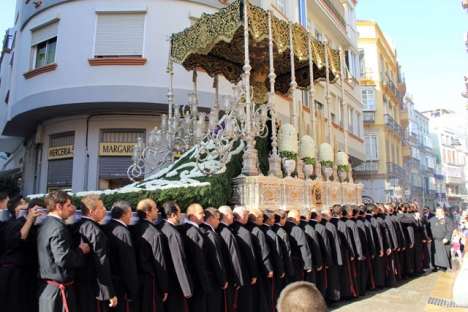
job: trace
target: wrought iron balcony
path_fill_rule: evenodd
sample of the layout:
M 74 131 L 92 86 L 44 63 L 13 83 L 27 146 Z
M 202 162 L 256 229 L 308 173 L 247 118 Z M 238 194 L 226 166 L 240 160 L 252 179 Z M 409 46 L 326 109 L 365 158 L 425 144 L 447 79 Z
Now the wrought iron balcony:
M 435 173 L 434 172 L 434 168 L 427 167 L 427 172 L 431 174 Z
M 363 122 L 366 123 L 375 123 L 375 112 L 363 112 Z
M 404 180 L 406 180 L 406 170 L 398 165 L 392 162 L 387 162 L 387 174 L 396 176 L 398 178 Z
M 373 162 L 366 162 L 360 165 L 353 168 L 353 173 L 377 173 L 378 170 L 377 161 Z
M 430 196 L 435 196 L 436 192 L 436 190 L 426 189 L 425 188 L 424 193 L 425 195 Z
M 384 118 L 385 125 L 390 127 L 401 137 L 403 137 L 403 131 L 399 124 L 389 115 L 385 113 Z
M 428 152 L 432 152 L 432 147 L 426 146 L 425 144 L 424 149 L 424 150 Z
M 385 75 L 385 82 L 390 88 L 395 95 L 399 100 L 401 99 L 400 94 L 398 90 L 393 82 L 387 73 Z
M 423 165 L 420 164 L 419 169 L 421 172 L 427 172 L 427 166 Z
M 447 198 L 446 193 L 437 193 L 436 191 L 435 196 L 436 198 L 440 198 L 443 199 Z
M 325 3 L 332 12 L 340 22 L 344 28 L 346 24 L 346 22 L 341 12 L 343 11 L 343 7 L 341 3 L 339 1 L 333 0 L 320 0 L 324 3 Z M 341 10 L 339 9 L 341 6 Z

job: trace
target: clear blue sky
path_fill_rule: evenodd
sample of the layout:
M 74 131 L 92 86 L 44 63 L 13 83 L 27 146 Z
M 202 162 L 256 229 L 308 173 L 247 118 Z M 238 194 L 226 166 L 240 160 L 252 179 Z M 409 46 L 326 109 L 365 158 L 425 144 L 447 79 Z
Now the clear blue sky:
M 416 107 L 420 111 L 442 107 L 458 111 L 465 109 L 466 100 L 461 97 L 461 92 L 465 91 L 464 76 L 468 74 L 468 54 L 464 45 L 464 35 L 468 30 L 468 15 L 461 5 L 462 0 L 358 0 L 356 14 L 358 19 L 371 19 L 378 23 L 382 31 L 393 38 L 397 50 L 398 60 L 402 67 L 406 79 L 407 91 L 413 95 Z M 5 30 L 13 25 L 16 0 L 1 0 L 0 9 L 0 23 L 1 39 Z
M 462 0 L 359 0 L 356 9 L 357 19 L 370 20 L 377 22 L 382 31 L 393 39 L 397 50 L 397 56 L 406 79 L 407 92 L 413 94 L 416 109 L 420 111 L 443 107 L 459 112 L 465 109 L 466 100 L 461 96 L 461 92 L 465 91 L 464 76 L 468 76 L 468 56 L 464 42 L 464 35 L 468 30 L 468 13 L 461 7 Z

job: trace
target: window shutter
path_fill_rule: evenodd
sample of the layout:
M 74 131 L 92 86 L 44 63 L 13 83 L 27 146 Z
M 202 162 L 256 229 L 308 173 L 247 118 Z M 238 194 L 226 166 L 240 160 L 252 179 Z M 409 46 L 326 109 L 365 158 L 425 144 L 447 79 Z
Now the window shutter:
M 58 29 L 58 22 L 53 22 L 55 23 L 50 24 L 33 31 L 32 34 L 32 40 L 31 45 L 34 46 L 40 43 L 48 40 L 52 38 L 57 37 Z
M 145 14 L 139 13 L 104 13 L 102 14 L 98 14 L 96 33 L 95 52 L 95 56 L 143 56 L 143 44 L 145 17 Z

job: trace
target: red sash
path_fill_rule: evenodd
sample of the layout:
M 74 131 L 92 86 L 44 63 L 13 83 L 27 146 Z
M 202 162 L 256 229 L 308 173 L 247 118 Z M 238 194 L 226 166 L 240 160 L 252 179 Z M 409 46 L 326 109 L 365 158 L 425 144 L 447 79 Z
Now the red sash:
M 66 312 L 69 312 L 69 310 L 66 297 L 65 290 L 67 286 L 71 286 L 74 282 L 75 281 L 71 281 L 67 283 L 62 284 L 54 281 L 48 280 L 46 280 L 46 283 L 49 284 L 56 286 L 60 289 L 62 297 L 64 307 Z

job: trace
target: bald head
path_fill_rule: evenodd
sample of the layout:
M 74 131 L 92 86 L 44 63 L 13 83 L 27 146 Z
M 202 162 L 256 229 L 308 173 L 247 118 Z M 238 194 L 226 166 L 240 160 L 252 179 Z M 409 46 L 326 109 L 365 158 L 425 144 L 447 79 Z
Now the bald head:
M 199 204 L 198 203 L 194 203 L 194 204 L 189 205 L 186 211 L 186 213 L 188 220 L 193 222 L 199 225 L 204 222 L 204 211 L 203 207 Z
M 300 218 L 301 216 L 299 211 L 297 210 L 290 210 L 288 214 L 288 220 L 293 222 L 297 224 L 301 223 L 300 222 Z

